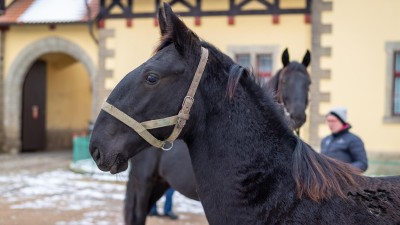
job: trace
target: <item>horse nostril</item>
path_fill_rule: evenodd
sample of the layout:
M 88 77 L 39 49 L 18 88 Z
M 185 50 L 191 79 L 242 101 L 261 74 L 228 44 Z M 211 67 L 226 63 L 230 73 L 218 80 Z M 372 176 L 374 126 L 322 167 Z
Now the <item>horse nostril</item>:
M 94 151 L 92 152 L 92 156 L 95 161 L 96 161 L 97 163 L 100 158 L 100 153 L 98 149 L 99 148 L 94 148 Z

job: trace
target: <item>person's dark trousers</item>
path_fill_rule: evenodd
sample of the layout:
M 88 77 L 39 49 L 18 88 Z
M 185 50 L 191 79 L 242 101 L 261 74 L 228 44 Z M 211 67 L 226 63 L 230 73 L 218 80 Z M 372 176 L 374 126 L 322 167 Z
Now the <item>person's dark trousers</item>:
M 165 196 L 166 198 L 164 206 L 164 214 L 167 215 L 172 211 L 172 197 L 175 190 L 173 188 L 169 188 L 166 193 Z
M 158 216 L 157 207 L 156 203 L 154 205 L 153 203 L 153 207 L 152 205 L 150 212 L 149 213 L 149 215 L 154 216 Z
M 172 201 L 172 197 L 175 190 L 171 188 L 169 189 L 168 189 L 165 195 L 164 211 L 164 215 L 168 217 L 173 220 L 179 219 L 178 218 L 178 217 L 172 210 L 173 205 Z M 151 208 L 149 214 L 151 216 L 159 216 L 158 212 L 157 211 L 157 206 L 155 202 Z

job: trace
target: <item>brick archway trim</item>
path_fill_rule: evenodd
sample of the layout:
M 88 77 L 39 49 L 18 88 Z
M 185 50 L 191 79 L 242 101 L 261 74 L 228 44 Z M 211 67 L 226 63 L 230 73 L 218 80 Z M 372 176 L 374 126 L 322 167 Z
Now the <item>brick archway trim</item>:
M 22 89 L 26 74 L 33 63 L 41 56 L 48 53 L 64 53 L 74 58 L 84 65 L 90 77 L 90 81 L 93 91 L 93 87 L 96 71 L 96 67 L 92 60 L 84 50 L 77 45 L 65 39 L 57 37 L 49 37 L 37 41 L 29 45 L 20 52 L 11 65 L 5 81 L 5 89 L 4 120 L 5 142 L 5 150 L 9 152 L 19 152 L 21 144 L 21 119 Z

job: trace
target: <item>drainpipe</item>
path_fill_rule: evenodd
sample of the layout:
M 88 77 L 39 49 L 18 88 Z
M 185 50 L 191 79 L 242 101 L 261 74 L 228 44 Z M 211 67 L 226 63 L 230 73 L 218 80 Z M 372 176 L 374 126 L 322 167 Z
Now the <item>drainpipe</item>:
M 4 152 L 7 151 L 7 150 L 4 145 L 5 142 L 4 137 L 5 139 L 4 128 L 4 79 L 4 54 L 5 34 L 6 30 L 0 29 L 0 152 Z

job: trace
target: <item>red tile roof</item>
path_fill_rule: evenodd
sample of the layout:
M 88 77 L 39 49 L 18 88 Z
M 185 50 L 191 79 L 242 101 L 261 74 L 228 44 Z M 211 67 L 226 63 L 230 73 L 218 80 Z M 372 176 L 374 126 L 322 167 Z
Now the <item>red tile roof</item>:
M 19 17 L 31 4 L 34 0 L 16 0 L 18 1 L 14 1 L 10 6 L 6 8 L 5 13 L 4 15 L 0 16 L 0 24 L 9 23 L 16 23 L 16 22 Z
M 48 11 L 48 5 L 45 4 L 46 0 L 16 0 L 5 9 L 5 14 L 0 16 L 0 25 L 27 24 L 46 24 L 69 23 L 86 22 L 88 18 L 87 10 L 85 6 L 80 5 L 80 12 L 71 12 L 68 14 L 72 14 L 76 15 L 70 18 L 69 18 L 66 10 L 65 9 L 72 4 L 78 2 L 64 0 L 60 2 L 64 4 L 59 4 L 55 9 L 60 12 L 52 12 L 52 14 L 45 14 L 48 16 L 40 15 L 38 14 L 42 13 L 46 13 L 46 8 Z M 89 0 L 89 7 L 91 12 L 91 16 L 90 20 L 95 19 L 99 12 L 100 6 L 100 0 Z M 59 18 L 61 14 L 65 16 L 61 19 Z

